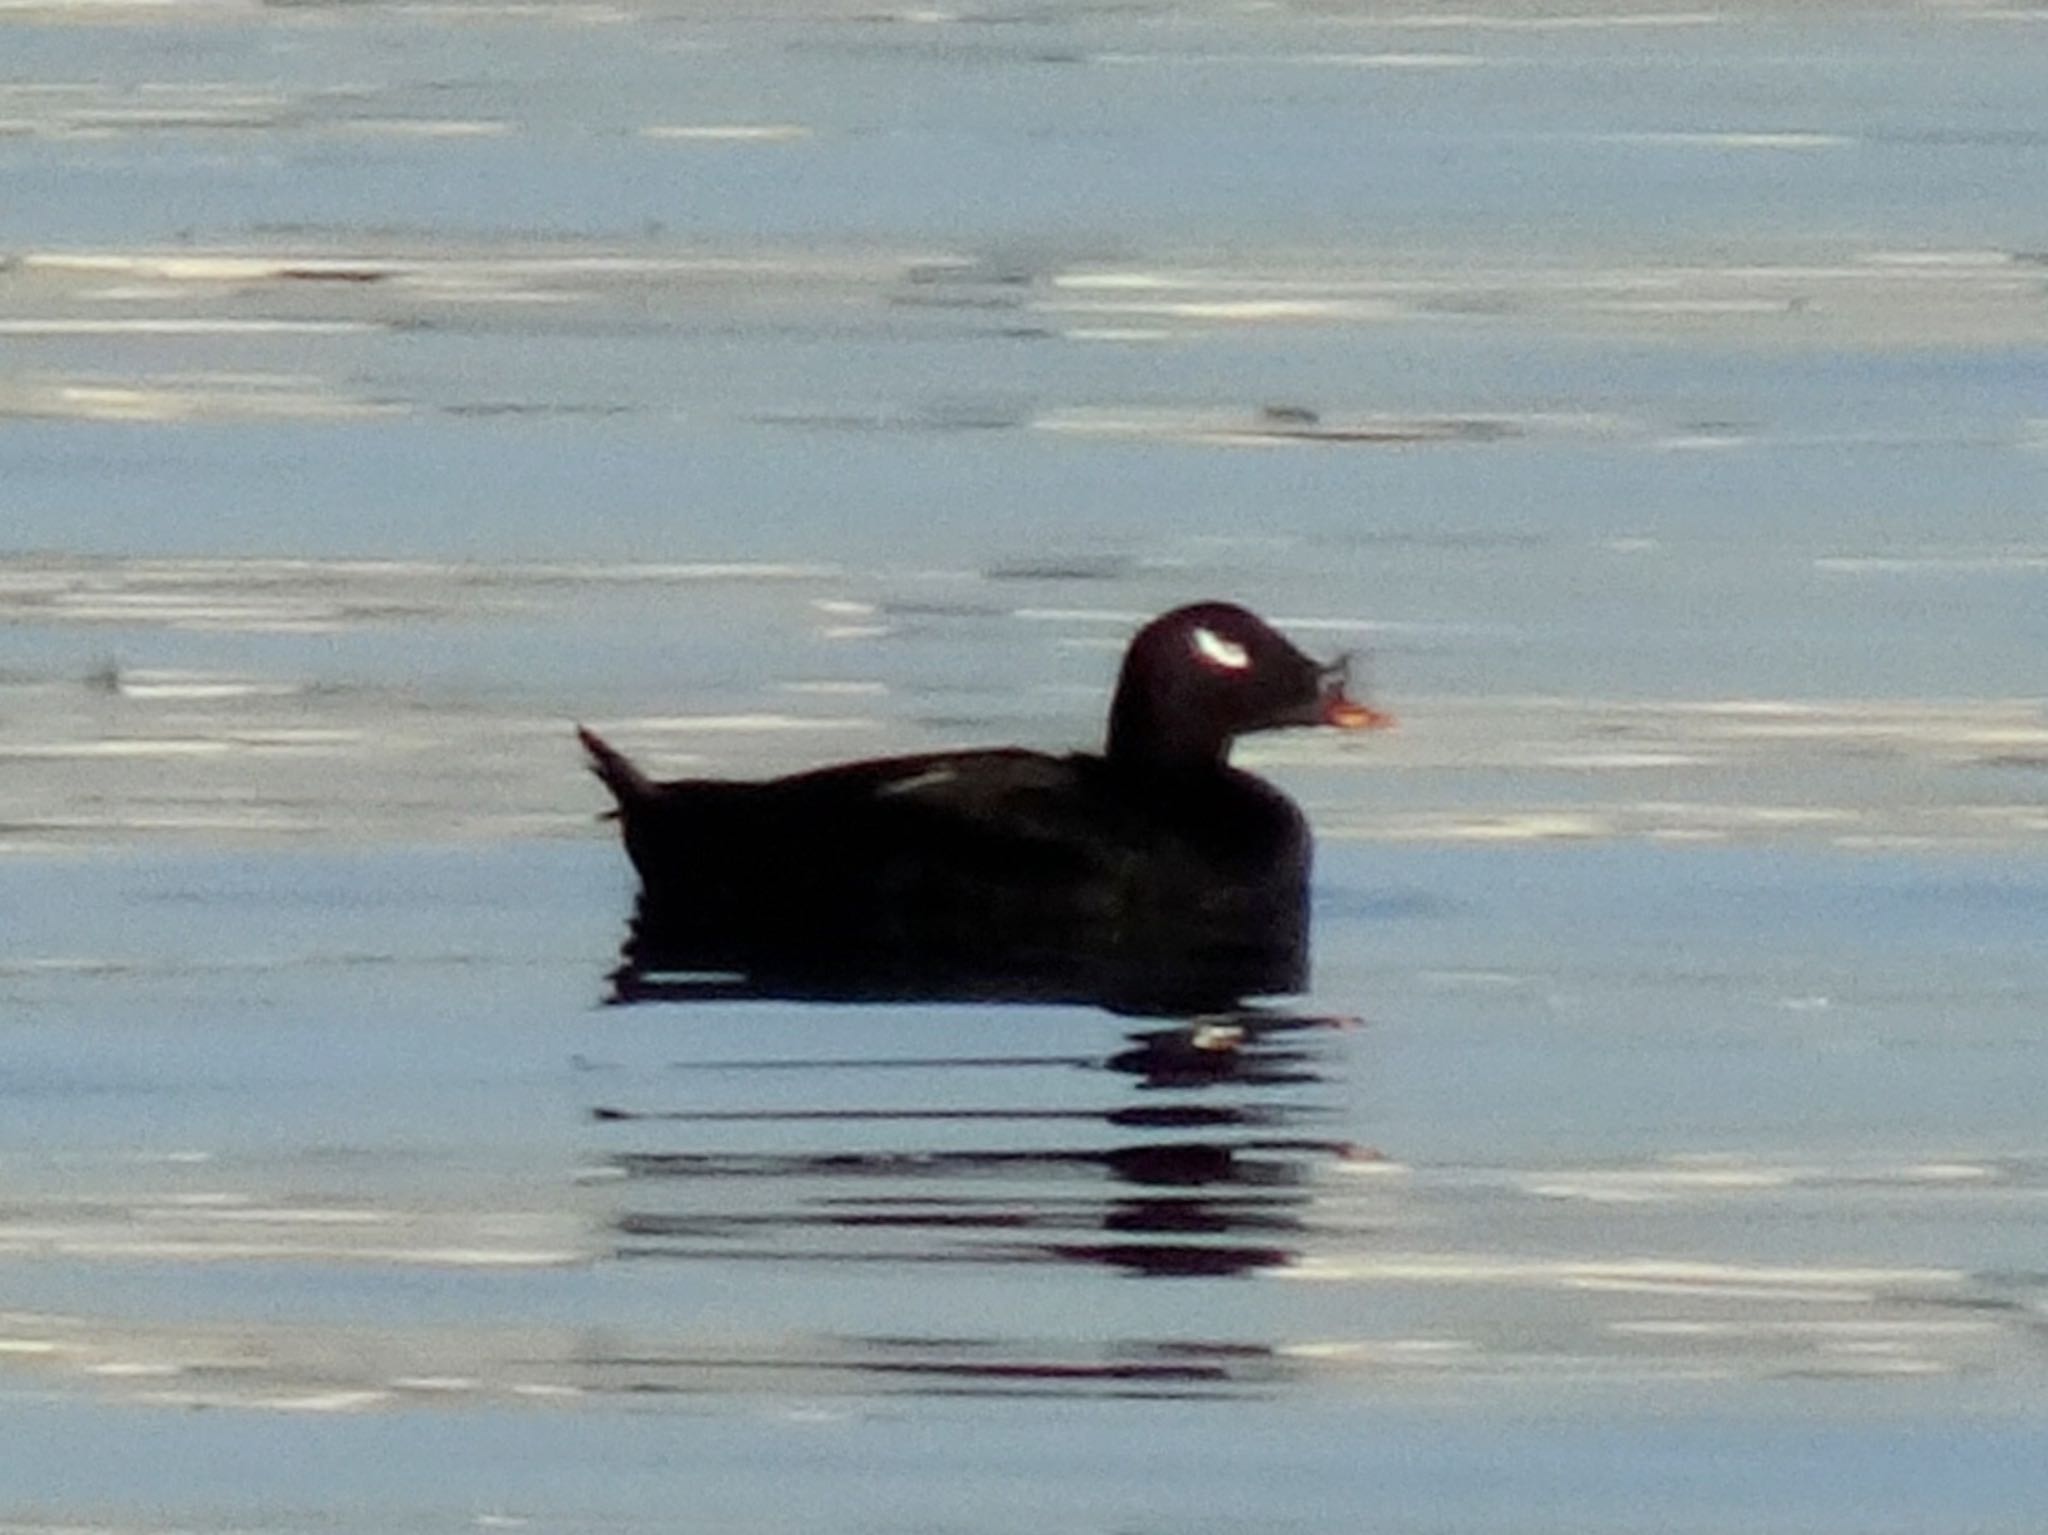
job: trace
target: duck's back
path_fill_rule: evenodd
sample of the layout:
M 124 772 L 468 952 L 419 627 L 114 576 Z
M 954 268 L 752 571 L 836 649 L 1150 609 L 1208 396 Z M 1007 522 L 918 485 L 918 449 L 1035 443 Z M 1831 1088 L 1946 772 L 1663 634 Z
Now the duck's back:
M 1304 959 L 1308 837 L 1291 802 L 1256 779 L 1226 768 L 1185 781 L 1132 775 L 1095 756 L 1056 757 L 1015 749 L 913 756 L 854 763 L 757 783 L 689 779 L 655 786 L 622 807 L 627 845 L 644 883 L 637 942 L 642 960 L 763 975 L 862 971 L 900 992 L 922 977 L 941 990 L 964 974 L 1073 977 L 1076 992 L 1096 989 L 1096 972 L 1154 971 L 1159 990 L 1175 989 L 1174 967 L 1244 969 L 1246 990 L 1298 986 Z

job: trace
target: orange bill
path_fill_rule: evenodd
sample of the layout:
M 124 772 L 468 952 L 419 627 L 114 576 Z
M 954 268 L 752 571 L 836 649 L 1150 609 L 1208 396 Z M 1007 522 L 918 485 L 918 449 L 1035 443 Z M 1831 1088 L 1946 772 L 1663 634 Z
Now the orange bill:
M 1323 701 L 1322 723 L 1346 730 L 1364 730 L 1392 728 L 1397 722 L 1392 714 L 1354 700 L 1340 690 L 1332 693 Z

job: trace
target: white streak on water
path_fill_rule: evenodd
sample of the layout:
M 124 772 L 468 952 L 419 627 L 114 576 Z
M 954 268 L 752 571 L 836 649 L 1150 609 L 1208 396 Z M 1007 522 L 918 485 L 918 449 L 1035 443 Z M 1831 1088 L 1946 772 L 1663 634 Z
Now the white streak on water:
M 1592 12 L 1543 15 L 1473 12 L 1426 12 L 1386 15 L 1370 13 L 1328 19 L 1348 21 L 1363 27 L 1413 29 L 1527 31 L 1692 28 L 1719 24 L 1729 19 L 1725 13 L 1710 11 L 1648 11 L 1610 13 Z
M 300 684 L 210 678 L 201 673 L 130 672 L 117 676 L 116 685 L 122 695 L 136 700 L 181 701 L 290 696 L 304 691 Z
M 1469 1253 L 1392 1253 L 1372 1256 L 1308 1257 L 1277 1276 L 1313 1282 L 1370 1283 L 1498 1284 L 1560 1288 L 1587 1286 L 1681 1286 L 1697 1294 L 1766 1292 L 1775 1297 L 1847 1298 L 1865 1302 L 1881 1291 L 1950 1289 L 1964 1284 L 1968 1275 L 1952 1268 L 1758 1264 L 1647 1258 L 1585 1259 L 1524 1258 L 1473 1251 Z
M 1995 249 L 1971 249 L 1949 250 L 1926 249 L 1895 251 L 1872 251 L 1859 258 L 1864 264 L 1875 267 L 1901 268 L 1939 273 L 1959 271 L 2004 270 L 2016 265 L 2012 252 Z
M 1112 66 L 1161 66 L 1181 68 L 1223 67 L 1240 70 L 1277 66 L 1320 67 L 1407 70 L 1455 69 L 1501 64 L 1503 60 L 1462 53 L 1434 52 L 1324 52 L 1219 54 L 1187 52 L 1104 51 L 1088 55 L 1089 64 Z
M 809 137 L 812 130 L 799 124 L 725 124 L 721 125 L 649 125 L 638 130 L 642 137 L 655 140 L 725 143 L 779 143 L 792 142 Z
M 1063 329 L 1061 333 L 1067 340 L 1109 343 L 1148 343 L 1171 340 L 1184 333 L 1166 329 L 1125 326 L 1077 326 Z
M 1353 321 L 1399 319 L 1410 313 L 1406 307 L 1387 300 L 1363 299 L 1270 298 L 1227 300 L 1127 300 L 1114 303 L 1054 302 L 1033 306 L 1040 311 L 1057 314 L 1113 314 L 1243 322 L 1325 320 Z
M 515 131 L 514 124 L 500 120 L 437 119 L 412 118 L 349 118 L 332 124 L 327 131 L 368 136 L 394 136 L 451 139 L 466 139 L 505 136 Z
M 714 733 L 789 732 L 868 730 L 879 728 L 881 721 L 862 717 L 810 717 L 762 712 L 730 715 L 672 716 L 642 716 L 620 722 L 625 729 L 646 732 Z
M 1853 147 L 1859 141 L 1848 135 L 1807 131 L 1712 130 L 1692 132 L 1638 132 L 1589 134 L 1584 137 L 1590 142 L 1682 147 L 1782 150 L 1808 150 Z
M 1436 52 L 1333 52 L 1283 54 L 1246 62 L 1269 62 L 1292 65 L 1379 69 L 1458 69 L 1500 64 L 1503 60 L 1462 53 Z
M 1949 1338 L 1978 1336 L 1999 1331 L 1996 1323 L 1977 1321 L 1835 1320 L 1808 1319 L 1734 1322 L 1695 1320 L 1651 1320 L 1608 1323 L 1609 1331 L 1625 1335 L 1661 1337 L 1868 1339 Z
M 0 746 L 0 757 L 22 760 L 41 759 L 204 756 L 221 754 L 232 749 L 226 741 L 199 739 L 165 739 L 124 738 L 93 741 L 15 744 Z
M 366 333 L 384 328 L 379 323 L 337 320 L 226 319 L 168 318 L 105 319 L 63 317 L 42 319 L 0 319 L 0 336 L 31 338 L 77 336 L 159 336 L 163 337 L 273 335 L 336 335 Z

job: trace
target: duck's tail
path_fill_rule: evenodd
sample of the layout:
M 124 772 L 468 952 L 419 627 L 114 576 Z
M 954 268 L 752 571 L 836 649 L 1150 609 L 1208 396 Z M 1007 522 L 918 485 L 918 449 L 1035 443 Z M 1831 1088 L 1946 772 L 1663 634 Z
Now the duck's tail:
M 578 725 L 575 731 L 588 756 L 588 766 L 612 793 L 620 812 L 629 811 L 653 795 L 654 784 L 626 757 L 588 728 Z

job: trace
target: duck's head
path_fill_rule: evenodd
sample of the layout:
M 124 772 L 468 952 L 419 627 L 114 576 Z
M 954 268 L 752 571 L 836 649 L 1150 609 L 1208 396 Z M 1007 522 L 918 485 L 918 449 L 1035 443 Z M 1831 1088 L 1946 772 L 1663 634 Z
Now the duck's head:
M 1110 716 L 1107 755 L 1120 764 L 1178 767 L 1221 764 L 1235 736 L 1284 726 L 1327 725 L 1350 730 L 1391 726 L 1392 717 L 1353 699 L 1347 692 L 1349 657 L 1327 664 L 1312 659 L 1250 611 L 1229 603 L 1205 602 L 1175 609 L 1149 622 L 1133 639 L 1125 655 Z

